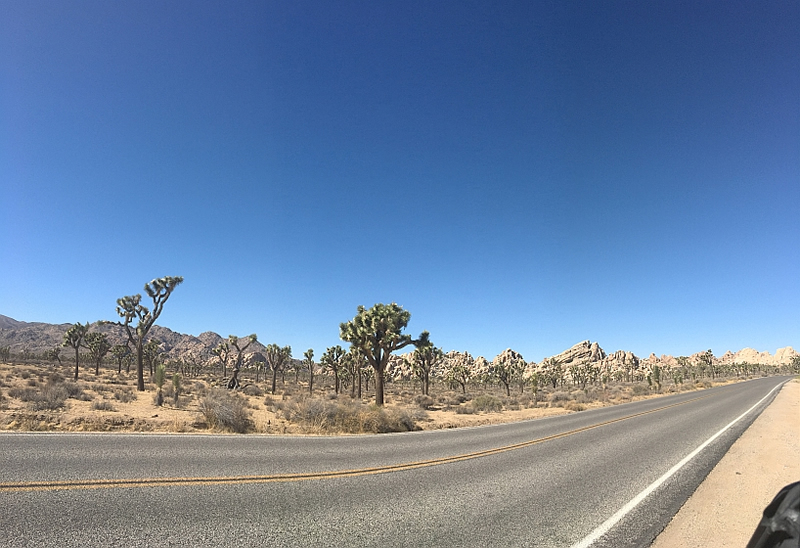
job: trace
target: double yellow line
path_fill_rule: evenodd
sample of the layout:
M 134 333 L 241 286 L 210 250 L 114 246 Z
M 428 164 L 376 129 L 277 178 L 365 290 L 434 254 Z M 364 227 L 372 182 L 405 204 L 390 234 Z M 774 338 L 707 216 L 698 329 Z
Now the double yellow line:
M 23 482 L 10 482 L 0 483 L 0 493 L 64 490 L 104 489 L 121 488 L 208 485 L 247 484 L 305 481 L 362 476 L 409 470 L 469 460 L 520 449 L 569 436 L 590 430 L 683 405 L 710 397 L 704 396 L 685 401 L 582 427 L 565 432 L 510 445 L 480 451 L 435 459 L 359 469 L 304 473 L 246 476 L 137 478 Z

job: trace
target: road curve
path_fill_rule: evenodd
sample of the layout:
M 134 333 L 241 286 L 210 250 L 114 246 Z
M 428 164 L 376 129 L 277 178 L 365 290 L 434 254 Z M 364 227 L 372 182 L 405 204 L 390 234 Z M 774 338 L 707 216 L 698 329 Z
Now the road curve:
M 402 434 L 330 437 L 8 433 L 0 435 L 0 546 L 210 546 L 575 546 L 647 546 L 725 452 L 770 401 L 785 378 L 774 377 L 546 419 L 493 426 Z M 649 487 L 653 491 L 594 540 L 592 533 Z M 705 447 L 665 480 L 663 475 L 706 443 Z

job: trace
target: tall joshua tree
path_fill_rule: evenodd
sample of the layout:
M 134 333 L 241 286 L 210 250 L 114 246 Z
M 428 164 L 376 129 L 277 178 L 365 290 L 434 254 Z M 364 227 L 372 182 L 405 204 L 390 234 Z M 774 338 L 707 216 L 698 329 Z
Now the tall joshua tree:
M 402 333 L 410 319 L 410 313 L 395 303 L 387 305 L 379 303 L 368 309 L 360 304 L 357 309 L 357 314 L 351 321 L 340 324 L 340 339 L 349 342 L 363 354 L 375 372 L 376 405 L 384 406 L 384 376 L 391 353 L 413 343 L 411 336 Z
M 309 394 L 313 394 L 314 370 L 315 364 L 314 359 L 314 352 L 312 348 L 309 348 L 304 354 L 303 366 L 309 371 Z
M 228 389 L 238 389 L 240 385 L 238 378 L 238 374 L 241 368 L 242 362 L 242 357 L 244 352 L 252 343 L 256 342 L 257 338 L 256 334 L 251 334 L 244 340 L 248 341 L 244 344 L 240 338 L 234 335 L 229 335 L 229 343 L 236 349 L 237 353 L 236 359 L 231 379 L 228 381 L 227 385 Z
M 127 345 L 127 340 L 125 344 L 121 344 L 115 345 L 110 349 L 110 353 L 117 362 L 118 366 L 118 373 L 121 373 L 122 365 L 123 362 L 131 353 L 130 349 Z
M 340 371 L 343 365 L 343 359 L 345 352 L 341 346 L 337 345 L 336 346 L 327 348 L 320 360 L 320 363 L 324 370 L 331 371 L 334 375 L 334 383 L 335 393 L 338 394 L 340 390 Z
M 416 347 L 411 357 L 413 370 L 420 379 L 422 383 L 422 390 L 424 395 L 429 395 L 429 387 L 431 370 L 443 361 L 444 355 L 442 350 L 434 346 L 429 337 L 430 335 L 428 331 L 423 331 L 418 340 L 413 341 Z
M 291 346 L 280 347 L 276 344 L 272 343 L 267 346 L 265 350 L 265 355 L 267 362 L 272 370 L 272 378 L 271 393 L 274 394 L 276 389 L 277 372 L 283 370 L 287 361 L 291 358 L 292 351 Z
M 127 333 L 129 342 L 136 348 L 137 362 L 137 388 L 140 392 L 145 390 L 143 367 L 144 341 L 148 333 L 161 313 L 164 305 L 175 288 L 183 282 L 183 277 L 179 276 L 174 277 L 168 276 L 152 280 L 143 287 L 153 302 L 153 311 L 141 304 L 141 295 L 126 296 L 117 300 L 117 313 L 124 320 L 117 323 L 124 327 Z M 135 321 L 137 325 L 131 325 Z
M 63 346 L 66 347 L 72 347 L 75 351 L 75 372 L 74 379 L 78 381 L 79 365 L 79 349 L 86 346 L 85 341 L 89 328 L 89 323 L 84 325 L 77 323 L 72 325 L 64 335 Z
M 85 338 L 87 347 L 89 348 L 90 357 L 95 363 L 96 367 L 95 372 L 96 376 L 99 375 L 99 367 L 102 360 L 108 353 L 112 347 L 106 334 L 94 332 L 92 333 L 88 333 Z

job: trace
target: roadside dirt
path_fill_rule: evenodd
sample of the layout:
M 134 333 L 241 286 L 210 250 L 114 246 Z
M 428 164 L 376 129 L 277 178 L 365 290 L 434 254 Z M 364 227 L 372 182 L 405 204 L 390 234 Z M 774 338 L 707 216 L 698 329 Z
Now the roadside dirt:
M 740 437 L 654 542 L 650 548 L 695 548 L 699 546 L 732 547 L 744 547 L 757 527 L 764 509 L 781 488 L 800 479 L 800 380 L 795 379 L 784 386 L 774 401 Z

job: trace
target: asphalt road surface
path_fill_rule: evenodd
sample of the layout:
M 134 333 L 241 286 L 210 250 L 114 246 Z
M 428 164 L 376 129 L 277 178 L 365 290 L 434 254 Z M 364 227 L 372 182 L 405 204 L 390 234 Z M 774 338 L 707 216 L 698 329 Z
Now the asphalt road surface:
M 387 435 L 327 437 L 29 433 L 0 433 L 0 546 L 332 546 L 554 546 L 648 546 L 730 446 L 768 404 L 786 378 L 774 377 L 557 417 L 493 426 Z

